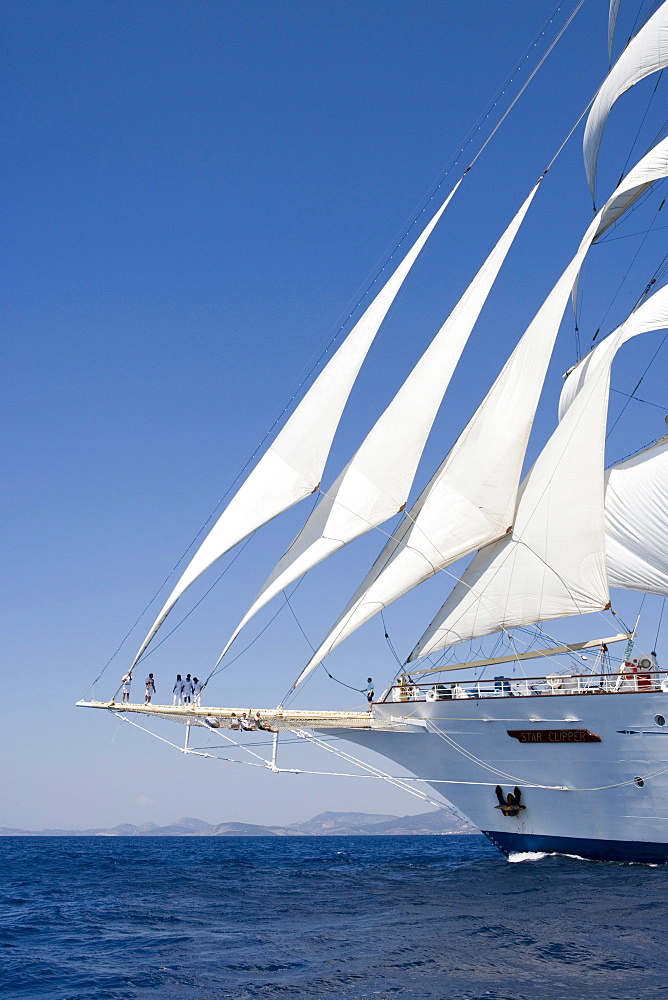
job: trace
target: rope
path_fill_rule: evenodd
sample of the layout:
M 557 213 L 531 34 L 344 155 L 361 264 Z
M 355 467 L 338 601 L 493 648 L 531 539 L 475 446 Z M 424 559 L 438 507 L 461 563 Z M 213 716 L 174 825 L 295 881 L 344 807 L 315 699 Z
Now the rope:
M 646 367 L 629 398 L 622 408 L 616 419 L 608 431 L 606 438 L 607 440 L 626 410 L 631 400 L 634 396 L 636 392 L 653 363 L 666 342 L 668 338 L 668 333 L 666 333 L 660 343 Z
M 557 44 L 583 5 L 585 0 L 580 1 L 544 54 L 541 58 L 504 113 L 469 165 L 469 169 L 473 166 L 491 140 L 510 113 Z M 586 112 L 586 108 L 566 139 L 560 147 L 545 171 L 549 170 L 559 154 Z
M 611 391 L 617 394 L 625 396 L 629 399 L 660 409 L 665 413 L 668 412 L 668 405 L 657 404 L 647 400 L 643 399 L 632 394 L 625 393 L 619 390 L 613 388 Z
M 384 614 L 384 610 L 382 608 L 380 614 L 385 639 L 386 639 L 388 647 L 397 664 L 401 668 L 403 667 L 403 663 L 396 652 L 393 644 L 391 640 L 386 626 Z
M 636 135 L 632 143 L 621 173 L 618 183 L 619 184 L 623 178 L 630 159 L 639 137 L 653 101 L 663 74 L 663 69 L 658 74 L 655 86 L 647 102 L 646 108 L 637 130 Z
M 641 251 L 649 235 L 653 230 L 653 225 L 657 218 L 663 206 L 664 202 L 662 201 L 656 211 L 652 222 L 643 233 L 643 238 L 637 247 L 636 251 L 618 285 L 617 289 L 599 323 L 595 333 L 592 338 L 592 342 L 596 339 L 601 328 L 612 308 L 630 274 Z M 647 291 L 652 282 L 650 281 L 645 290 L 641 299 Z M 639 303 L 637 301 L 635 309 Z
M 217 730 L 216 734 L 224 738 L 235 747 L 257 758 L 257 762 L 224 757 L 194 748 L 181 747 L 133 721 L 120 713 L 114 712 L 116 718 L 133 726 L 182 753 L 195 755 L 224 762 L 265 768 L 274 772 L 323 776 L 358 778 L 374 778 L 383 780 L 435 806 L 443 808 L 443 803 L 433 799 L 427 794 L 409 786 L 409 781 L 422 781 L 430 784 L 461 785 L 484 787 L 492 787 L 496 782 L 485 782 L 455 779 L 425 778 L 410 776 L 393 776 L 372 765 L 365 763 L 352 755 L 329 745 L 323 740 L 306 731 L 291 731 L 293 735 L 335 755 L 367 772 L 362 774 L 276 767 L 248 748 Z M 655 770 L 623 781 L 601 786 L 577 787 L 541 784 L 509 775 L 489 765 L 459 745 L 429 719 L 423 719 L 429 731 L 443 739 L 453 749 L 471 762 L 497 776 L 518 785 L 546 790 L 574 792 L 593 792 L 633 785 L 638 777 L 646 781 L 668 772 L 668 764 Z M 449 802 L 449 806 L 458 816 L 463 815 Z
M 467 751 L 439 729 L 431 720 L 424 720 L 431 731 L 438 735 L 455 750 L 459 752 L 465 757 L 482 768 L 500 776 L 504 776 L 516 784 L 548 790 L 554 790 L 576 792 L 590 792 L 607 790 L 636 784 L 636 777 L 604 786 L 582 787 L 577 787 L 550 785 L 544 785 L 507 775 L 487 764 Z M 638 776 L 644 781 L 668 772 L 668 764 L 652 772 Z M 467 784 L 478 784 L 471 782 L 461 782 Z
M 654 644 L 654 650 L 657 650 L 658 641 L 661 628 L 662 620 L 666 602 L 666 598 L 664 596 L 662 603 L 661 610 L 658 623 L 656 636 Z

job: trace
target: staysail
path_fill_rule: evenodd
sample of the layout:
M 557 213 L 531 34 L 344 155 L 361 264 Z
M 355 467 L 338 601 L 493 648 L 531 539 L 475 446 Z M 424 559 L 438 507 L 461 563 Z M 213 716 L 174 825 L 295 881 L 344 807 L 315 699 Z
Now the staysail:
M 606 548 L 610 586 L 668 596 L 668 474 L 668 435 L 650 447 L 609 469 L 606 474 Z
M 610 112 L 617 99 L 638 82 L 668 65 L 668 0 L 666 0 L 631 41 L 618 60 L 600 88 L 588 117 L 583 140 L 583 150 L 586 174 L 592 197 L 595 193 L 597 161 L 603 133 Z
M 178 599 L 193 582 L 226 552 L 258 528 L 317 489 L 342 412 L 363 361 L 383 321 L 411 268 L 460 184 L 460 179 L 404 258 L 328 363 L 294 411 L 281 431 L 224 510 L 186 568 L 164 605 L 142 644 L 132 665 L 136 664 Z
M 300 683 L 341 641 L 403 594 L 465 555 L 502 537 L 512 525 L 524 452 L 551 351 L 571 287 L 594 240 L 608 229 L 653 181 L 668 175 L 668 140 L 663 140 L 630 171 L 587 229 L 576 254 L 513 353 L 492 389 L 394 536 L 389 540 L 368 574 L 296 682 Z
M 221 654 L 220 660 L 246 623 L 267 603 L 291 583 L 337 550 L 394 515 L 404 507 L 430 430 L 447 387 L 471 332 L 539 186 L 538 181 L 481 268 L 397 394 L 376 423 L 354 456 L 325 494 L 262 588 L 253 604 L 237 627 Z
M 632 337 L 668 326 L 668 285 L 646 301 L 590 355 L 580 387 L 522 486 L 513 532 L 508 537 L 484 548 L 478 553 L 410 655 L 409 661 L 453 644 L 507 629 L 604 609 L 609 602 L 606 556 L 604 501 L 604 462 L 605 436 L 611 365 L 618 349 Z

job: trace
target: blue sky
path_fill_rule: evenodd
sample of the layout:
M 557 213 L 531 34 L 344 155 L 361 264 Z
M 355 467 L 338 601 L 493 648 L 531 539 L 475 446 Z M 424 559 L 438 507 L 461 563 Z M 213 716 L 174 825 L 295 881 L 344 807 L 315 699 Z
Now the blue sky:
M 90 826 L 197 814 L 206 819 L 290 822 L 329 808 L 414 813 L 422 803 L 368 782 L 283 777 L 186 758 L 104 715 L 74 708 L 241 470 L 320 352 L 450 166 L 443 193 L 469 162 L 456 154 L 524 53 L 540 39 L 509 93 L 523 80 L 574 5 L 568 3 L 539 37 L 557 3 L 545 0 L 270 2 L 46 2 L 5 6 L 3 66 L 6 216 L 4 378 L 4 655 L 6 687 L 2 826 Z M 440 224 L 368 359 L 334 445 L 327 479 L 334 478 L 434 333 L 592 95 L 606 70 L 607 3 L 590 0 L 466 181 Z M 425 482 L 485 392 L 577 244 L 592 214 L 581 161 L 581 128 L 548 178 L 470 343 L 428 445 L 415 488 Z M 148 661 L 163 696 L 177 670 L 205 674 L 262 582 L 311 509 L 308 501 L 258 534 L 202 607 Z M 594 250 L 583 277 L 580 335 L 585 349 L 597 327 L 608 333 L 629 309 L 665 254 L 656 202 L 638 211 L 606 244 Z M 285 615 L 212 686 L 210 697 L 221 704 L 275 705 L 309 656 L 295 619 Z M 322 637 L 383 543 L 376 532 L 314 572 L 292 601 L 301 626 L 314 642 Z M 615 108 L 601 153 L 600 191 L 610 192 L 630 155 L 633 164 L 664 119 L 653 105 L 637 138 L 656 81 L 649 81 Z M 367 674 L 388 682 L 396 669 L 377 620 L 344 645 L 327 664 L 346 683 L 363 687 Z M 386 619 L 395 647 L 406 654 L 446 594 L 439 579 L 395 607 Z M 561 375 L 577 358 L 572 316 L 566 315 L 527 460 L 532 460 L 552 425 Z M 611 458 L 620 458 L 663 433 L 663 410 L 633 402 L 610 440 Z M 629 348 L 614 384 L 630 393 L 663 336 L 656 334 Z M 361 698 L 319 674 L 309 683 L 299 705 L 351 707 Z M 147 614 L 106 672 L 100 693 L 111 694 L 153 619 Z M 668 402 L 656 364 L 637 395 L 658 404 Z M 633 29 L 637 5 L 622 5 L 620 38 Z M 647 647 L 652 647 L 659 611 L 656 603 L 647 610 Z M 249 641 L 274 613 L 270 607 L 247 632 Z M 640 600 L 632 594 L 623 611 L 634 617 Z M 586 622 L 572 639 L 590 637 Z M 624 398 L 612 395 L 615 415 Z

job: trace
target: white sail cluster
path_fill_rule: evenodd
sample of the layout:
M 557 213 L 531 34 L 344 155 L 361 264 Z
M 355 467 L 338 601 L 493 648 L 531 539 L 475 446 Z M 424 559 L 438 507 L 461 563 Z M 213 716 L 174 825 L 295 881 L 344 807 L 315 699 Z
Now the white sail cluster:
M 668 141 L 664 139 L 629 172 L 588 227 L 575 254 L 515 348 L 489 392 L 298 678 L 295 687 L 346 637 L 403 594 L 477 549 L 478 553 L 410 655 L 411 660 L 458 642 L 532 623 L 599 610 L 609 605 L 609 585 L 668 594 L 668 439 L 604 473 L 604 448 L 611 365 L 619 348 L 634 336 L 668 326 L 668 289 L 648 299 L 569 375 L 561 397 L 558 426 L 520 487 L 522 467 L 538 401 L 568 297 L 576 294 L 580 271 L 590 248 L 655 181 L 668 176 Z M 336 480 L 327 490 L 297 537 L 279 561 L 225 647 L 220 659 L 252 616 L 293 581 L 346 544 L 404 509 L 430 429 L 462 352 L 538 188 L 537 184 L 408 378 Z M 181 595 L 205 570 L 246 536 L 318 488 L 338 422 L 365 357 L 404 280 L 456 190 L 458 183 L 291 415 L 290 419 L 220 516 L 173 589 L 135 658 L 136 663 Z M 624 51 L 599 90 L 587 122 L 583 144 L 587 179 L 594 195 L 597 160 L 606 121 L 616 100 L 634 84 L 668 65 L 668 4 L 666 0 Z M 611 50 L 619 2 L 610 0 L 609 43 Z
M 404 507 L 430 430 L 452 375 L 497 275 L 538 189 L 536 184 L 495 247 L 395 397 L 376 423 L 354 456 L 322 498 L 300 533 L 283 556 L 221 653 L 221 659 L 240 631 L 258 610 L 295 580 L 337 550 L 394 515 Z
M 586 360 L 576 393 L 564 410 L 561 421 L 522 485 L 513 533 L 479 552 L 411 654 L 409 661 L 458 642 L 524 625 L 602 610 L 609 604 L 606 552 L 604 497 L 604 449 L 611 366 L 618 349 L 632 337 L 668 326 L 668 285 L 646 301 L 619 329 L 604 340 Z
M 632 169 L 590 224 L 573 258 L 521 340 L 492 389 L 425 490 L 387 545 L 298 679 L 302 680 L 344 639 L 395 600 L 462 557 L 505 536 L 514 523 L 519 481 L 530 429 L 559 325 L 572 287 L 592 243 L 604 233 L 653 182 L 668 175 L 668 140 L 664 140 Z M 566 386 L 575 385 L 579 376 L 574 374 Z

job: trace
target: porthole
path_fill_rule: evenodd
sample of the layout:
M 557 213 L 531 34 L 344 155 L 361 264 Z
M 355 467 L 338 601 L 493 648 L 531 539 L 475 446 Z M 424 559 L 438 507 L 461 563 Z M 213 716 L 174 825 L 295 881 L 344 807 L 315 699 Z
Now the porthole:
M 663 726 L 666 724 L 666 720 L 664 716 L 659 714 L 658 714 L 654 716 L 654 721 L 657 726 Z
M 642 777 L 636 776 L 634 779 L 635 784 L 639 787 L 642 788 L 644 785 L 644 781 Z

